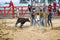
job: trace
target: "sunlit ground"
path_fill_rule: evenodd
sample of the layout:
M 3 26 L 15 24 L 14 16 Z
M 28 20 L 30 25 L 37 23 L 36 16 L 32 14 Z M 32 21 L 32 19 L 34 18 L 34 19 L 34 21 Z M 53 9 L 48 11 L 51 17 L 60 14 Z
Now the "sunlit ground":
M 15 25 L 16 19 L 0 19 L 0 40 L 60 40 L 60 19 L 54 19 L 52 20 L 53 24 L 53 29 L 51 29 L 51 27 L 47 26 L 49 27 L 36 26 L 30 26 L 30 23 L 28 22 L 23 25 L 23 29 L 19 28 L 19 24 L 16 28 Z

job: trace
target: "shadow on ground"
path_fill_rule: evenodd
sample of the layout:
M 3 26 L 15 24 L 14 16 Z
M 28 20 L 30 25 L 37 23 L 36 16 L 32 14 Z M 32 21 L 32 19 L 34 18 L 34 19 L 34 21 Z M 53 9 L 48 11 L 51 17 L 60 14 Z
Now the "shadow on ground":
M 60 39 L 56 39 L 59 40 L 60 40 Z
M 53 30 L 60 30 L 60 26 L 53 28 Z

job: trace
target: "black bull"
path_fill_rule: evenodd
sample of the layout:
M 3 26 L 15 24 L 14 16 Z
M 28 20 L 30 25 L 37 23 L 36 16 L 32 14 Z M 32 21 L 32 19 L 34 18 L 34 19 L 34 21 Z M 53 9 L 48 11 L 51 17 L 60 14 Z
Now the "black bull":
M 18 23 L 22 23 L 21 24 L 20 28 L 22 28 L 23 24 L 26 22 L 30 22 L 29 18 L 18 18 L 16 23 L 15 26 L 16 27 Z

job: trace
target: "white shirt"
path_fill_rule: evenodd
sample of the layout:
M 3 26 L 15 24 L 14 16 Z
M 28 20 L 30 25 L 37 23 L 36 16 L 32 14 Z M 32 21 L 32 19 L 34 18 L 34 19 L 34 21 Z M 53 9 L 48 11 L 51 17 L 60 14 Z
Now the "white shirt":
M 38 15 L 36 15 L 36 21 L 39 20 L 40 20 L 40 16 Z
M 16 12 L 17 15 L 15 16 L 19 17 L 20 15 L 19 14 L 19 10 L 17 8 L 17 14 Z
M 59 11 L 60 13 L 60 9 L 59 7 Z

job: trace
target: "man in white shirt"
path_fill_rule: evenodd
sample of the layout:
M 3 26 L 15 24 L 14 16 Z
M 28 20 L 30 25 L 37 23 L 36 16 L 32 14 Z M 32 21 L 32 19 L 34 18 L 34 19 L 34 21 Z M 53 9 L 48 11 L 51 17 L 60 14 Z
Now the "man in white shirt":
M 36 23 L 37 25 L 38 23 L 38 27 L 40 22 L 40 17 L 38 12 L 35 17 Z

